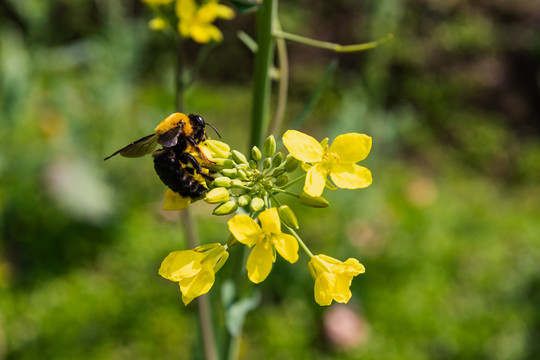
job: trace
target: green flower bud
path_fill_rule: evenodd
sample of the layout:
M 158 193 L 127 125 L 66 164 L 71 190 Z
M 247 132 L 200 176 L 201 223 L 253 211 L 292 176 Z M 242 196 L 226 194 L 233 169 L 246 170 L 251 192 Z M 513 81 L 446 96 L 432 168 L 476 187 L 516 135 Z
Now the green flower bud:
M 229 157 L 230 149 L 229 145 L 220 141 L 212 140 L 209 139 L 204 142 L 204 146 L 205 144 L 211 152 L 213 157 L 216 158 L 223 158 L 225 159 Z
M 283 168 L 279 168 L 275 170 L 274 171 L 272 174 L 273 177 L 276 178 L 285 173 L 285 169 Z
M 249 195 L 245 194 L 239 197 L 237 201 L 238 205 L 241 207 L 247 206 L 250 202 L 251 201 L 251 197 Z
M 295 158 L 291 156 L 288 156 L 285 164 L 285 168 L 286 172 L 293 172 L 297 168 L 300 163 L 300 161 Z
M 273 156 L 276 150 L 276 142 L 274 137 L 272 136 L 274 135 L 270 135 L 265 141 L 263 147 L 263 151 L 265 156 L 269 157 Z
M 276 186 L 281 187 L 287 184 L 289 180 L 289 179 L 288 175 L 283 174 L 279 176 L 278 176 L 275 181 Z
M 251 155 L 253 160 L 257 161 L 261 160 L 262 156 L 262 154 L 260 150 L 257 146 L 253 146 L 253 148 L 251 150 Z
M 226 159 L 223 164 L 223 168 L 227 169 L 231 169 L 235 167 L 236 166 L 235 162 L 231 159 Z
M 243 180 L 248 180 L 246 172 L 243 170 L 238 170 L 238 177 Z
M 225 169 L 220 172 L 225 176 L 231 178 L 236 178 L 238 175 L 238 173 L 236 169 Z
M 256 194 L 260 192 L 261 190 L 261 188 L 259 184 L 254 184 L 252 188 L 251 193 Z
M 299 202 L 304 205 L 307 206 L 318 208 L 322 208 L 327 207 L 329 206 L 329 202 L 321 196 L 313 197 L 304 192 L 301 193 L 299 197 Z
M 213 186 L 220 187 L 229 188 L 231 185 L 231 179 L 228 177 L 223 176 L 221 177 L 217 177 L 212 183 Z
M 271 166 L 271 160 L 270 158 L 266 158 L 263 162 L 263 170 L 269 169 Z
M 231 152 L 231 156 L 234 161 L 238 164 L 248 164 L 248 161 L 244 154 L 236 150 L 232 150 Z
M 234 187 L 244 187 L 245 185 L 245 184 L 242 180 L 234 179 L 232 180 L 231 181 L 231 186 Z
M 329 140 L 330 139 L 327 138 L 323 139 L 320 143 L 323 148 L 326 148 L 327 145 Z
M 229 200 L 230 195 L 228 190 L 224 187 L 219 187 L 211 190 L 207 193 L 205 199 L 204 199 L 206 202 L 211 204 L 222 203 Z
M 283 205 L 278 208 L 278 212 L 281 220 L 287 225 L 292 228 L 297 229 L 299 228 L 298 221 L 295 214 L 292 209 L 288 206 L 287 205 Z
M 254 170 L 258 168 L 258 165 L 256 161 L 254 160 L 250 160 L 249 163 L 249 167 Z
M 264 206 L 264 200 L 258 197 L 256 197 L 252 199 L 250 203 L 250 209 L 253 211 L 257 211 L 261 210 Z
M 284 156 L 283 153 L 279 152 L 275 154 L 275 155 L 272 159 L 272 166 L 274 167 L 278 167 L 283 161 Z
M 225 202 L 216 207 L 213 212 L 214 215 L 226 215 L 230 214 L 234 212 L 238 209 L 238 206 L 236 202 L 232 200 L 229 200 Z

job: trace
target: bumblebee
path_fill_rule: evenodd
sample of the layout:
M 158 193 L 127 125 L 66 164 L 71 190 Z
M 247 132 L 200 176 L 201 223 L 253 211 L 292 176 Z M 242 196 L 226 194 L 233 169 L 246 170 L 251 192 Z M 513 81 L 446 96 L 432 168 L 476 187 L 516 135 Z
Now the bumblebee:
M 120 149 L 104 159 L 105 161 L 118 154 L 125 157 L 141 157 L 147 154 L 153 153 L 155 171 L 163 183 L 173 191 L 184 197 L 197 198 L 203 195 L 207 189 L 195 178 L 197 177 L 212 181 L 213 177 L 203 172 L 201 165 L 191 153 L 196 152 L 204 164 L 214 164 L 204 154 L 198 145 L 207 138 L 205 129 L 205 125 L 209 125 L 215 130 L 213 126 L 207 124 L 201 116 L 192 114 L 188 115 L 181 113 L 173 113 L 163 120 L 155 129 L 155 133 L 146 136 Z M 154 151 L 158 144 L 162 146 L 162 149 Z

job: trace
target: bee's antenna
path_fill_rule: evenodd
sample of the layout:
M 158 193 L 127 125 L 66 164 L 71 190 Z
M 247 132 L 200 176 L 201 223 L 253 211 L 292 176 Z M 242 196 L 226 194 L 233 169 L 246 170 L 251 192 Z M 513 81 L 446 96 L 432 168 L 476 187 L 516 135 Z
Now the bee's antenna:
M 221 137 L 219 133 L 216 128 L 207 122 L 206 121 L 206 125 L 210 126 L 216 133 L 217 134 L 220 139 Z

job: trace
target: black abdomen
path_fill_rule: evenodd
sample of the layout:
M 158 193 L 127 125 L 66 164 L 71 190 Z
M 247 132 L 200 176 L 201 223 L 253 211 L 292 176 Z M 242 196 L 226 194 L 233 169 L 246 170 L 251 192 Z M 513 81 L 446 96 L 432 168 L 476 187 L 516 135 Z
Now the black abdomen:
M 154 164 L 155 170 L 162 182 L 170 188 L 170 189 L 184 197 L 197 198 L 201 196 L 206 192 L 206 188 L 197 181 L 189 171 L 187 168 L 183 167 L 176 157 L 172 148 L 164 148 L 166 149 L 154 152 Z

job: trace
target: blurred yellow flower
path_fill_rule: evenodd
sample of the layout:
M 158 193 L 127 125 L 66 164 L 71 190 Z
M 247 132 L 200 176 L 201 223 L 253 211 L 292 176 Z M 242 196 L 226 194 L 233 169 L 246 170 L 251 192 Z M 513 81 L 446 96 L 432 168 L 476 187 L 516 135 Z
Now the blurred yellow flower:
M 234 11 L 230 8 L 224 5 L 219 4 L 217 0 L 211 0 L 199 6 L 195 0 L 177 0 L 175 8 L 177 16 L 179 20 L 178 25 L 178 32 L 184 37 L 188 37 L 199 43 L 207 43 L 211 41 L 221 41 L 223 36 L 219 29 L 212 24 L 217 18 L 230 19 L 234 18 Z
M 169 254 L 163 261 L 159 270 L 159 274 L 163 277 L 172 281 L 178 282 L 182 295 L 182 299 L 185 305 L 189 304 L 193 299 L 208 292 L 213 285 L 215 280 L 215 273 L 221 268 L 228 258 L 228 253 L 225 246 L 218 243 L 214 243 L 195 248 L 191 250 L 176 251 Z
M 272 208 L 264 211 L 259 215 L 260 226 L 249 216 L 242 214 L 237 215 L 228 221 L 230 231 L 239 242 L 249 246 L 253 246 L 247 261 L 246 267 L 248 271 L 248 276 L 251 281 L 255 283 L 260 283 L 267 277 L 271 270 L 273 262 L 275 261 L 275 249 L 286 260 L 294 264 L 298 259 L 298 254 L 299 244 L 293 236 L 281 232 L 281 225 L 279 216 L 276 208 Z
M 309 164 L 304 189 L 307 194 L 314 197 L 321 195 L 324 189 L 328 174 L 337 187 L 350 189 L 365 188 L 373 182 L 371 172 L 366 168 L 355 164 L 366 158 L 370 151 L 372 142 L 371 137 L 364 134 L 352 133 L 340 135 L 333 141 L 332 145 L 323 147 L 317 140 L 310 136 L 295 130 L 288 130 L 283 137 L 283 143 L 294 158 Z
M 167 23 L 165 19 L 161 17 L 156 17 L 150 21 L 148 25 L 151 30 L 153 30 L 157 31 L 165 29 L 167 27 Z
M 352 257 L 343 262 L 328 256 L 321 254 L 312 257 L 308 265 L 311 275 L 315 279 L 314 292 L 315 299 L 318 304 L 322 306 L 330 305 L 333 300 L 342 303 L 347 303 L 351 297 L 350 285 L 354 276 L 365 272 L 365 267 Z

